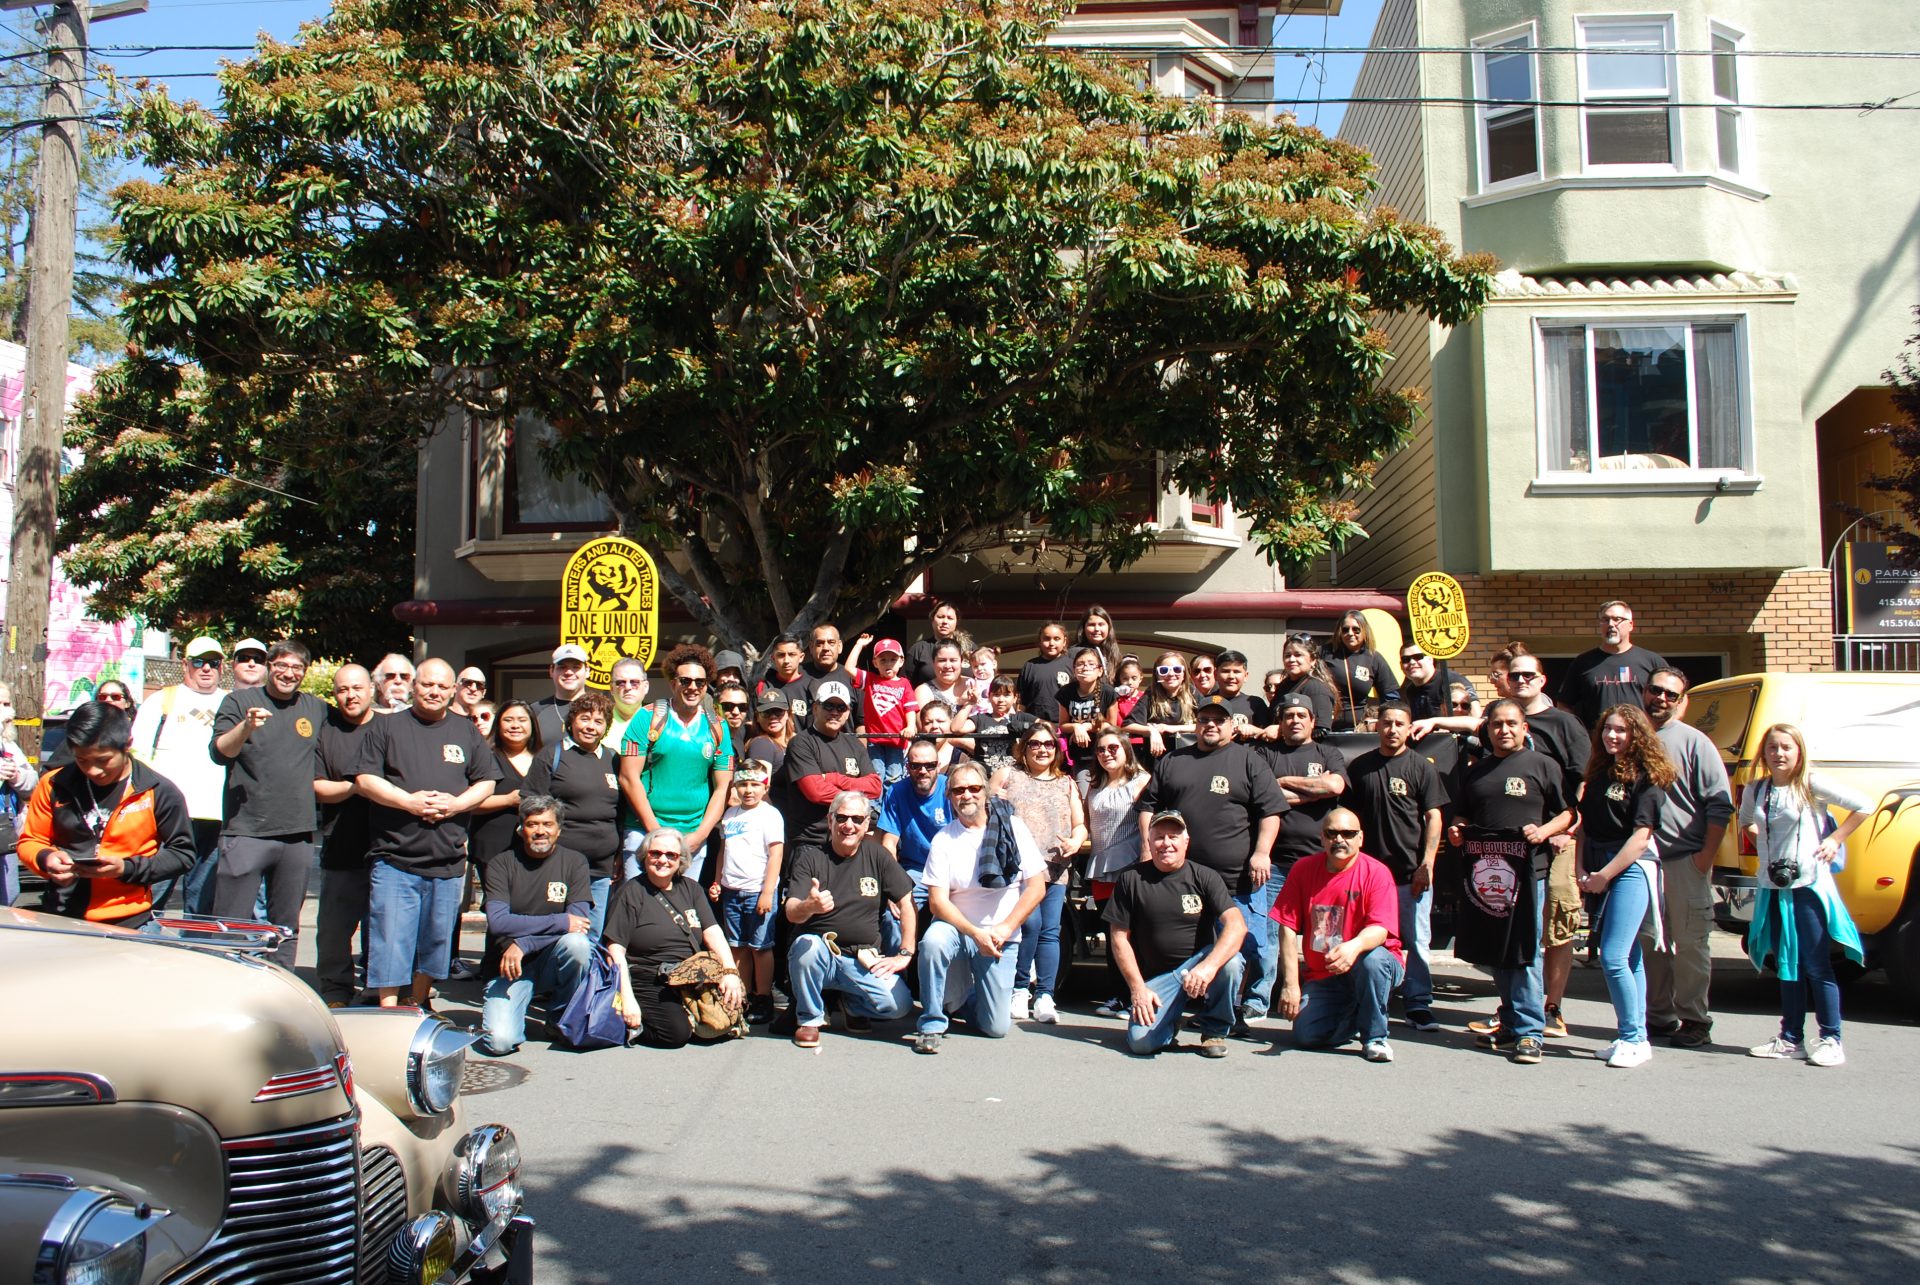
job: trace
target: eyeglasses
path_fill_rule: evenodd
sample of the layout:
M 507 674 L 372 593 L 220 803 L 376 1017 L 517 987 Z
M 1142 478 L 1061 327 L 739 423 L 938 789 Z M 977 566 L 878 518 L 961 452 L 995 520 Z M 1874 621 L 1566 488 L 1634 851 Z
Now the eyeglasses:
M 959 795 L 984 793 L 986 788 L 982 785 L 956 785 L 949 786 L 948 794 Z
M 1354 839 L 1359 837 L 1362 833 L 1360 829 L 1330 828 L 1323 831 L 1323 835 L 1329 839 Z
M 647 849 L 644 854 L 649 857 L 669 857 L 677 859 L 683 854 L 675 850 L 657 849 Z
M 1171 676 L 1183 674 L 1186 670 L 1183 665 L 1173 664 L 1175 665 L 1157 665 L 1155 671 L 1158 676 Z
M 938 770 L 938 762 L 930 763 L 915 763 L 911 762 L 906 765 L 906 769 L 910 772 L 933 772 Z
M 1646 697 L 1664 700 L 1670 703 L 1679 701 L 1685 695 L 1682 691 L 1656 686 L 1650 686 L 1645 689 Z
M 1054 749 L 1058 743 L 1053 739 L 1032 739 L 1023 743 L 1030 749 Z
M 718 707 L 724 712 L 745 712 L 749 706 L 744 702 L 719 702 Z
M 1539 671 L 1515 671 L 1509 670 L 1507 675 L 1510 682 L 1517 683 L 1529 682 L 1539 679 L 1544 675 Z
M 188 665 L 195 668 L 219 668 L 222 662 L 220 658 L 216 657 L 211 658 L 202 656 L 191 658 L 187 661 Z
M 1633 617 L 1629 615 L 1610 614 L 1601 617 L 1601 622 L 1614 624 L 1631 622 Z
M 835 814 L 833 819 L 838 825 L 864 825 L 868 819 L 866 814 Z

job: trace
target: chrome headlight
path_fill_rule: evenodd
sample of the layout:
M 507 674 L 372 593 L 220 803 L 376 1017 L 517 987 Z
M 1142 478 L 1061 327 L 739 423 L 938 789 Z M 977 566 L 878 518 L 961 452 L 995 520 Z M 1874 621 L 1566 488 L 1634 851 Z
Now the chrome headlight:
M 408 1096 L 414 1109 L 424 1115 L 441 1115 L 450 1111 L 458 1095 L 467 1050 L 476 1037 L 456 1029 L 438 1016 L 429 1016 L 423 1020 L 412 1038 L 408 1056 L 407 1081 Z
M 396 1285 L 432 1285 L 450 1270 L 469 1242 L 469 1237 L 461 1221 L 445 1211 L 435 1210 L 422 1215 L 407 1226 L 393 1242 L 389 1256 L 389 1280 Z
M 504 1125 L 491 1124 L 472 1130 L 457 1143 L 449 1163 L 449 1192 L 455 1211 L 474 1225 L 484 1227 L 499 1217 L 517 1212 L 524 1201 L 518 1178 L 522 1158 L 513 1132 Z
M 33 1280 L 38 1285 L 137 1285 L 145 1268 L 147 1252 L 146 1233 L 169 1215 L 169 1211 L 134 1202 L 115 1194 L 93 1188 L 79 1188 L 60 1208 L 44 1231 Z

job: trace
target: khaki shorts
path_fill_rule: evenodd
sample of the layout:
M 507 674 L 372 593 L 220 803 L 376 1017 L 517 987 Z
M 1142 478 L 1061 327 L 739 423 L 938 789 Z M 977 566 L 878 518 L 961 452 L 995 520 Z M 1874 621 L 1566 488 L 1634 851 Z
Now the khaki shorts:
M 1556 852 L 1549 867 L 1546 902 L 1543 917 L 1543 947 L 1551 948 L 1573 944 L 1578 935 L 1581 921 L 1582 898 L 1574 877 L 1575 854 L 1578 845 L 1571 844 Z

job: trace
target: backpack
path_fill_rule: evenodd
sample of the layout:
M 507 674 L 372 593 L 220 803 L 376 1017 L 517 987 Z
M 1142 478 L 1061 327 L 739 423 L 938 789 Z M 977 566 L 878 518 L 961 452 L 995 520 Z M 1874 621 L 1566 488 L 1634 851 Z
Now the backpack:
M 653 749 L 663 734 L 669 711 L 669 702 L 663 698 L 649 706 L 649 727 L 644 755 L 646 760 L 642 770 L 642 782 L 646 788 L 651 789 L 650 773 L 653 761 Z M 701 711 L 706 721 L 712 741 L 713 756 L 717 759 L 723 746 L 729 743 L 726 728 L 710 696 L 702 696 Z

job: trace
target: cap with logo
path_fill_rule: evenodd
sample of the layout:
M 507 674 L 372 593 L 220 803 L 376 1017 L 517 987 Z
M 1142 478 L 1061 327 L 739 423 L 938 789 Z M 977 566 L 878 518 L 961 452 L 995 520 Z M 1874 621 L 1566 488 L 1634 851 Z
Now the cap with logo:
M 1211 711 L 1216 711 L 1230 720 L 1234 714 L 1226 698 L 1216 694 L 1207 696 L 1195 704 L 1196 718 L 1199 714 Z
M 555 649 L 552 654 L 551 663 L 556 665 L 569 661 L 575 661 L 585 664 L 589 660 L 586 651 L 580 646 L 576 644 L 563 644 Z
M 904 650 L 900 642 L 893 638 L 881 638 L 875 645 L 873 653 L 875 657 L 887 654 L 900 655 L 904 656 Z
M 1276 711 L 1290 709 L 1305 709 L 1311 713 L 1313 709 L 1312 701 L 1303 694 L 1296 692 L 1290 692 L 1280 696 L 1276 701 L 1274 707 Z
M 194 638 L 187 644 L 184 654 L 186 658 L 191 659 L 206 655 L 224 656 L 224 650 L 219 642 L 212 637 L 202 635 Z
M 776 688 L 768 688 L 757 696 L 755 706 L 757 713 L 773 710 L 790 711 L 791 703 L 785 692 Z
M 1150 825 L 1155 826 L 1165 824 L 1175 826 L 1184 831 L 1188 828 L 1184 816 L 1179 810 L 1171 809 L 1156 812 L 1152 815 Z
M 851 706 L 851 693 L 846 684 L 836 681 L 828 681 L 820 684 L 814 689 L 813 696 L 814 703 L 823 705 L 836 700 Z

